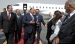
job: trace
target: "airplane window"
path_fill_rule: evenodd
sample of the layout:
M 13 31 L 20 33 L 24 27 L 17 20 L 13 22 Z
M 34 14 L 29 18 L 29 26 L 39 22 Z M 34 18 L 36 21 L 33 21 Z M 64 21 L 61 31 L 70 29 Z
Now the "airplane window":
M 28 7 L 31 8 L 31 6 Z
M 46 6 L 46 8 L 47 8 L 47 7 Z
M 51 9 L 51 7 L 48 8 Z
M 35 7 L 38 8 L 38 6 Z
M 56 8 L 57 10 L 57 7 Z
M 33 7 L 34 9 L 34 6 Z
M 54 7 L 51 8 L 54 9 Z
M 60 10 L 60 7 L 59 8 Z
M 63 9 L 62 7 L 61 9 Z
M 44 9 L 44 6 L 43 7 Z
M 14 4 L 16 5 L 12 5 L 15 6 L 19 6 L 19 4 Z
M 40 7 L 41 9 L 41 6 Z

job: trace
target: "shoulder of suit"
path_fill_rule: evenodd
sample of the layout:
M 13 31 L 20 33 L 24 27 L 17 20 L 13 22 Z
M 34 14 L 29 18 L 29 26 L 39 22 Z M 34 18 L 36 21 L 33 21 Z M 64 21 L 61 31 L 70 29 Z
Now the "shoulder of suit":
M 42 15 L 39 16 L 44 17 Z
M 3 14 L 7 12 L 1 12 L 0 15 L 5 15 Z
M 40 13 L 39 16 L 42 16 Z
M 17 13 L 11 12 L 11 14 L 15 14 Z
M 22 16 L 26 16 L 30 14 L 28 13 L 27 13 Z
M 0 12 L 3 13 L 7 13 L 5 12 Z
M 27 14 L 23 14 L 26 15 L 30 15 L 30 13 L 25 13 Z

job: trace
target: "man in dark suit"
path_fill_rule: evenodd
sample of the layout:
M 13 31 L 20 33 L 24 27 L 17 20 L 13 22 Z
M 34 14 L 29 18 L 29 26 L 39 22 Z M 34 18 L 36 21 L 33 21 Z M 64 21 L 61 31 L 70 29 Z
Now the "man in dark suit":
M 6 8 L 3 8 L 3 12 L 6 12 Z
M 39 14 L 39 9 L 36 9 L 36 13 L 34 18 L 35 18 L 36 23 L 35 27 L 36 25 L 35 32 L 34 34 L 36 34 L 37 31 L 37 44 L 39 44 L 40 36 L 41 31 L 42 29 L 41 24 L 42 22 L 45 27 L 46 25 L 46 24 L 43 19 L 43 16 Z M 35 36 L 36 35 L 34 35 L 34 36 Z
M 22 25 L 22 18 L 23 18 L 21 14 L 20 15 L 20 10 L 18 8 L 16 11 L 16 16 L 17 22 L 15 34 L 15 41 L 17 44 L 19 40 L 20 42 L 21 37 Z
M 12 6 L 10 5 L 7 6 L 7 11 L 6 12 L 2 12 L 1 14 L 0 25 L 0 30 L 4 32 L 5 36 L 6 36 L 7 44 L 12 44 L 13 40 L 14 34 L 16 23 L 16 13 L 15 15 L 12 11 Z
M 33 41 L 34 38 L 33 37 L 34 25 L 35 24 L 34 19 L 34 15 L 33 17 L 35 10 L 34 12 L 34 8 L 31 8 L 30 11 L 30 13 L 26 13 L 28 14 L 24 15 L 23 19 L 24 27 L 24 34 L 25 32 L 24 37 L 24 44 L 26 44 L 27 40 L 28 42 L 28 44 L 34 44 Z
M 25 14 L 26 15 L 28 13 L 30 13 L 26 10 L 24 10 L 23 16 L 23 18 Z M 24 24 L 22 22 L 22 26 L 24 29 Z
M 68 0 L 65 4 L 65 9 L 68 14 L 69 12 L 68 16 L 65 16 L 67 17 L 63 20 L 65 21 L 63 22 L 59 32 L 58 37 L 56 40 L 56 43 L 59 44 L 57 43 L 62 44 L 74 44 L 75 43 L 75 36 L 74 38 L 75 32 L 75 0 Z M 73 40 L 74 42 L 72 42 Z

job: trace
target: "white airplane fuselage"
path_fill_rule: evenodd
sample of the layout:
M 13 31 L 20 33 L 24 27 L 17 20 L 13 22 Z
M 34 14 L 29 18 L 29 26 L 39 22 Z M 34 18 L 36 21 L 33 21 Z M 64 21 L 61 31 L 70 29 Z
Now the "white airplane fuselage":
M 64 5 L 60 5 L 52 4 L 46 4 L 34 3 L 18 3 L 14 5 L 12 5 L 13 9 L 14 12 L 17 8 L 18 9 L 22 12 L 24 11 L 22 10 L 27 10 L 25 9 L 30 10 L 30 8 L 39 9 L 41 14 L 50 14 L 48 13 L 53 14 L 54 14 L 54 11 L 58 10 L 62 12 L 65 12 Z

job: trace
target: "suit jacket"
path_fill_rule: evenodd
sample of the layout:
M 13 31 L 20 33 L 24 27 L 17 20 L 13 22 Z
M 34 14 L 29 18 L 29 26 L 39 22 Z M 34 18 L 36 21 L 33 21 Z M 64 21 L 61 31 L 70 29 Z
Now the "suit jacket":
M 38 18 L 39 26 L 39 31 L 43 30 L 42 29 L 41 24 L 42 22 L 44 26 L 45 24 L 45 23 L 43 19 L 43 16 L 39 14 L 38 13 Z M 34 15 L 34 18 L 36 22 L 36 17 L 37 15 Z
M 28 14 L 25 14 L 23 18 L 24 30 L 26 33 L 31 33 L 34 29 L 34 24 L 30 24 L 30 21 L 32 21 L 32 16 L 31 18 L 30 13 L 26 13 Z
M 16 14 L 17 22 L 17 27 L 20 31 L 22 28 L 22 22 L 23 16 L 21 14 L 19 19 Z
M 48 41 L 52 33 L 53 32 L 51 28 L 52 26 L 52 20 L 50 20 L 47 24 L 47 33 L 46 38 Z
M 10 22 L 7 17 L 7 12 L 3 12 L 1 13 L 0 24 L 0 29 L 3 29 L 5 33 L 10 32 L 14 32 L 15 31 L 16 21 L 16 13 L 15 15 L 12 11 L 11 15 Z
M 73 37 L 75 33 L 75 14 L 69 18 L 66 22 L 63 22 L 59 32 L 58 36 L 60 40 L 59 44 L 60 43 L 61 44 L 62 43 L 66 44 L 64 43 L 68 44 L 66 43 L 71 43 Z

